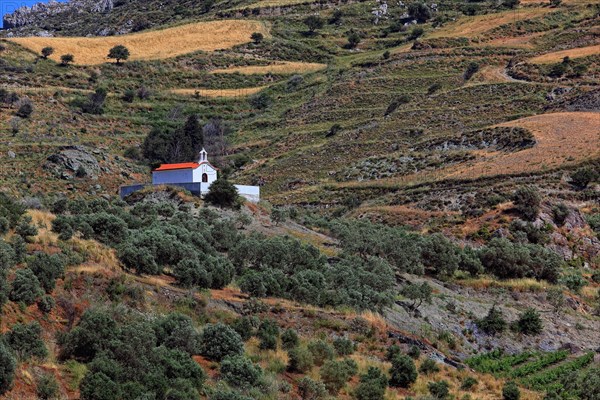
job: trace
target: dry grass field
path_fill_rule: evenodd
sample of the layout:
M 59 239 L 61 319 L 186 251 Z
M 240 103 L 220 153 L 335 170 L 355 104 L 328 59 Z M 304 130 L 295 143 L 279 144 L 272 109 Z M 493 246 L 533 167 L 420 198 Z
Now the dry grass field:
M 470 178 L 495 175 L 499 173 L 512 174 L 541 171 L 579 162 L 595 157 L 600 156 L 600 113 L 594 112 L 562 112 L 557 113 L 537 115 L 505 123 L 499 126 L 510 126 L 527 128 L 535 135 L 537 143 L 534 147 L 513 153 L 497 152 L 481 152 L 479 157 L 473 162 L 454 168 L 448 168 L 445 177 Z
M 244 66 L 213 70 L 211 73 L 216 74 L 230 74 L 237 73 L 245 75 L 251 75 L 258 74 L 260 75 L 269 73 L 276 74 L 283 74 L 308 73 L 318 71 L 326 68 L 327 64 L 302 62 L 282 62 L 261 66 Z
M 260 91 L 266 87 L 262 86 L 256 87 L 236 89 L 173 89 L 169 92 L 180 95 L 194 96 L 216 98 L 227 98 L 246 97 L 254 94 Z
M 452 37 L 473 37 L 483 33 L 499 26 L 506 24 L 529 19 L 543 15 L 553 11 L 553 9 L 547 8 L 529 8 L 525 9 L 521 9 L 489 14 L 461 18 L 453 24 L 449 24 L 427 36 L 429 38 Z
M 506 74 L 504 65 L 489 65 L 485 66 L 472 77 L 470 84 L 495 83 L 499 83 L 510 82 L 514 80 Z
M 250 35 L 254 32 L 260 32 L 267 37 L 268 29 L 264 22 L 252 20 L 223 20 L 188 24 L 166 29 L 119 36 L 105 37 L 55 37 L 51 38 L 33 37 L 15 38 L 10 40 L 38 53 L 46 46 L 50 46 L 56 49 L 52 59 L 59 60 L 62 54 L 73 54 L 75 58 L 75 63 L 82 65 L 92 65 L 104 63 L 109 61 L 106 57 L 110 49 L 116 45 L 125 45 L 130 51 L 131 55 L 130 60 L 164 59 L 201 50 L 206 51 L 213 51 L 219 49 L 224 49 L 250 41 Z
M 533 41 L 537 38 L 541 37 L 545 32 L 538 32 L 530 34 L 513 37 L 507 37 L 497 38 L 480 44 L 483 46 L 506 47 L 516 48 L 531 49 L 535 48 L 534 47 Z
M 408 175 L 381 179 L 374 181 L 355 181 L 332 184 L 339 188 L 362 187 L 373 185 L 380 187 L 394 187 L 452 178 L 465 179 L 473 179 L 501 174 L 518 174 L 548 170 L 567 165 L 571 165 L 600 156 L 600 112 L 561 112 L 559 113 L 543 114 L 504 123 L 497 126 L 510 126 L 527 128 L 535 135 L 537 143 L 534 147 L 513 153 L 479 150 L 471 152 L 477 156 L 475 160 L 434 171 L 429 171 Z
M 571 58 L 576 58 L 583 57 L 600 54 L 600 45 L 594 45 L 592 46 L 582 47 L 548 53 L 532 58 L 530 61 L 537 64 L 555 63 L 560 61 L 567 56 Z

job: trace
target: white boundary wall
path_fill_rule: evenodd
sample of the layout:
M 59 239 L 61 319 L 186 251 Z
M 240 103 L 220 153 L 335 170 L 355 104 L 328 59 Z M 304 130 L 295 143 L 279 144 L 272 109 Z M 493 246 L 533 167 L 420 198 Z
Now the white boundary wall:
M 245 198 L 249 201 L 254 203 L 258 203 L 260 200 L 260 187 L 258 186 L 236 185 L 235 186 L 239 193 L 239 195 Z

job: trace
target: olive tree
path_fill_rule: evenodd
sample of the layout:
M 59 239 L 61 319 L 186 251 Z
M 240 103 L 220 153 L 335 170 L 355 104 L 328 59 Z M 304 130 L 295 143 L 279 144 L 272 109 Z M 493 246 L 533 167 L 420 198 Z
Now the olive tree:
M 120 64 L 121 60 L 126 60 L 128 59 L 130 55 L 130 51 L 125 46 L 121 45 L 117 45 L 110 49 L 107 58 L 111 59 L 115 59 L 117 64 Z

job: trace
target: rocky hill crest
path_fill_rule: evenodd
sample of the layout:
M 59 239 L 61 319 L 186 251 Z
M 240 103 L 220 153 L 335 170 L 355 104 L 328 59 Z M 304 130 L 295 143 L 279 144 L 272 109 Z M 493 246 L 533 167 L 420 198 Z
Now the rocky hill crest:
M 12 29 L 34 24 L 38 24 L 44 21 L 48 17 L 63 13 L 81 13 L 85 12 L 100 13 L 108 12 L 112 10 L 114 6 L 113 0 L 72 0 L 65 3 L 61 3 L 55 0 L 51 0 L 47 3 L 37 3 L 30 7 L 24 6 L 17 9 L 11 14 L 7 14 L 3 18 L 4 29 Z

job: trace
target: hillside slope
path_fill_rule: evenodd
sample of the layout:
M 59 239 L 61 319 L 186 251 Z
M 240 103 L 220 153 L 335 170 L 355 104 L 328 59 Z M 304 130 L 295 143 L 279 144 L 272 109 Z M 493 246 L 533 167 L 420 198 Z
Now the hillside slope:
M 73 2 L 59 13 L 33 12 L 21 27 L 0 32 L 0 188 L 19 200 L 0 207 L 0 227 L 7 226 L 0 249 L 28 256 L 0 267 L 0 298 L 5 302 L 1 327 L 7 338 L 24 323 L 39 321 L 46 356 L 27 358 L 18 344 L 0 345 L 0 357 L 15 361 L 14 384 L 7 388 L 5 398 L 34 398 L 48 373 L 56 379 L 61 397 L 95 399 L 88 390 L 106 384 L 114 398 L 138 398 L 144 389 L 157 398 L 167 398 L 168 388 L 186 388 L 172 398 L 245 399 L 369 398 L 392 399 L 444 397 L 444 387 L 456 398 L 498 399 L 509 381 L 517 383 L 523 399 L 593 399 L 600 323 L 600 57 L 594 50 L 600 45 L 598 4 L 586 0 L 502 2 L 394 2 L 232 1 L 214 2 L 125 0 L 116 2 Z M 190 135 L 200 139 L 223 177 L 238 184 L 261 185 L 262 204 L 237 211 L 212 208 L 175 189 L 141 192 L 123 202 L 115 198 L 120 185 L 149 182 L 151 167 L 174 160 Z M 251 383 L 239 386 L 228 364 L 189 344 L 217 321 L 235 328 L 244 338 L 240 367 Z M 31 279 L 38 253 L 58 254 L 68 261 L 54 288 L 43 289 L 29 305 L 12 293 L 15 281 Z M 78 346 L 78 332 L 90 334 L 97 329 L 101 352 L 87 353 Z M 180 367 L 164 381 L 147 378 L 152 365 L 167 366 L 175 357 Z M 118 64 L 105 58 L 111 45 L 127 44 L 132 56 Z M 415 358 L 417 376 L 410 382 L 395 382 L 393 367 L 412 369 L 409 354 Z M 10 218 L 15 203 L 28 205 L 34 224 L 25 217 Z M 138 330 L 152 351 L 140 350 L 130 330 Z M 112 330 L 98 330 L 88 318 L 113 326 Z M 299 346 L 283 344 L 294 339 L 287 327 L 299 333 Z M 75 55 L 74 63 L 58 63 L 67 52 Z M 38 54 L 47 45 L 55 48 L 48 58 Z M 359 395 L 366 385 L 373 397 Z M 19 237 L 29 241 L 24 252 Z

